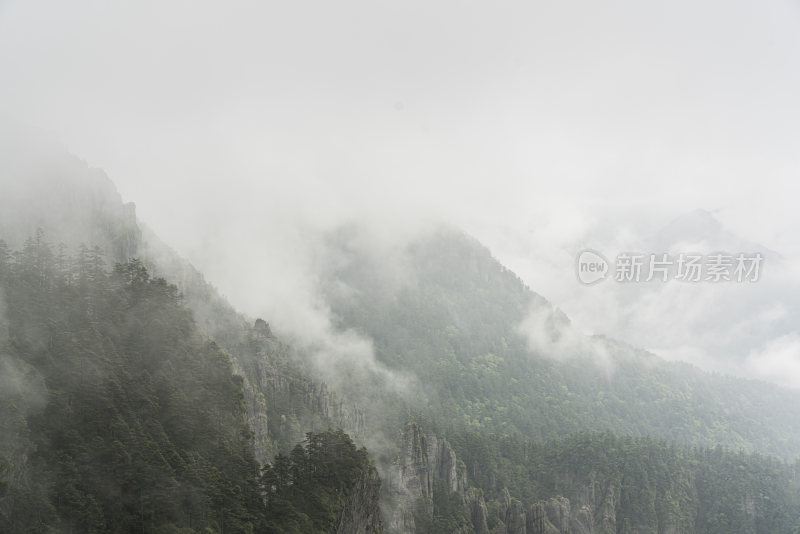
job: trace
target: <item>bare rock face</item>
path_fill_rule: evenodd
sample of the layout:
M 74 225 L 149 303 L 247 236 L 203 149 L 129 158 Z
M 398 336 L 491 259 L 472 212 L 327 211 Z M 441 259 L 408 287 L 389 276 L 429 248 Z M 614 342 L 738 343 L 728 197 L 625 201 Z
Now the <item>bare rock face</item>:
M 236 353 L 230 353 L 234 373 L 243 377 L 243 388 L 247 410 L 247 421 L 253 433 L 253 443 L 256 459 L 262 464 L 271 461 L 281 448 L 280 444 L 287 446 L 302 441 L 307 432 L 324 430 L 328 428 L 340 428 L 352 436 L 359 437 L 365 435 L 367 426 L 365 410 L 354 402 L 346 402 L 329 389 L 324 382 L 316 382 L 294 369 L 289 363 L 292 358 L 289 347 L 273 337 L 266 322 L 259 319 L 254 325 L 252 342 L 257 348 L 255 355 L 249 362 Z
M 616 509 L 618 502 L 618 490 L 612 485 L 602 485 L 591 477 L 583 481 L 564 480 L 572 486 L 569 492 L 577 496 L 572 501 L 560 495 L 534 504 L 527 510 L 526 534 L 616 534 Z
M 526 534 L 526 521 L 527 523 L 526 511 L 520 501 L 514 498 L 511 498 L 505 514 L 505 523 L 508 534 Z
M 570 521 L 571 513 L 569 500 L 562 497 L 558 497 L 534 504 L 528 509 L 526 526 L 527 534 L 568 534 L 571 532 L 570 527 Z
M 488 529 L 487 525 L 488 517 L 488 510 L 484 499 L 480 491 L 476 488 L 469 488 L 464 494 L 462 502 L 468 517 L 470 518 L 476 534 L 488 534 Z
M 387 514 L 388 528 L 390 532 L 416 532 L 414 515 L 420 513 L 430 515 L 433 511 L 433 500 L 434 487 L 437 481 L 450 491 L 465 494 L 465 506 L 483 508 L 483 515 L 485 519 L 485 504 L 482 500 L 475 502 L 466 496 L 467 484 L 465 470 L 459 464 L 454 451 L 446 440 L 433 436 L 428 436 L 422 432 L 418 425 L 409 422 L 401 432 L 399 438 L 399 454 L 385 474 L 387 505 L 390 510 Z
M 393 533 L 415 533 L 420 531 L 417 522 L 422 518 L 431 517 L 434 511 L 434 492 L 443 490 L 460 494 L 465 515 L 472 527 L 466 531 L 478 534 L 580 534 L 616 534 L 618 530 L 616 516 L 620 501 L 619 487 L 610 481 L 599 479 L 593 474 L 585 478 L 577 478 L 567 472 L 558 477 L 557 487 L 570 498 L 559 495 L 527 506 L 503 488 L 499 495 L 499 522 L 496 517 L 492 530 L 488 528 L 489 512 L 481 490 L 469 486 L 465 471 L 447 440 L 425 434 L 418 425 L 409 422 L 400 433 L 398 439 L 398 454 L 384 472 L 385 483 L 382 502 L 387 531 Z M 665 532 L 673 532 L 667 524 Z

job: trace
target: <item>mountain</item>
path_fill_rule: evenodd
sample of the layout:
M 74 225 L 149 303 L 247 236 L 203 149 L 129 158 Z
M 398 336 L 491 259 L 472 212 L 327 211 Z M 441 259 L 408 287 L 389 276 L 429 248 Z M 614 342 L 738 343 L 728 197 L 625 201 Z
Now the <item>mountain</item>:
M 358 411 L 351 412 L 324 384 L 312 381 L 291 348 L 277 340 L 263 320 L 251 321 L 236 312 L 197 271 L 137 223 L 132 205 L 124 203 L 106 176 L 72 157 L 58 157 L 64 168 L 29 160 L 2 168 L 0 212 L 4 214 L 0 245 L 0 400 L 0 532 L 284 532 L 274 521 L 286 509 L 265 505 L 264 493 L 275 490 L 259 466 L 302 443 L 318 444 L 310 464 L 297 466 L 317 473 L 306 491 L 296 491 L 302 474 L 293 469 L 285 481 L 293 490 L 277 501 L 290 499 L 312 522 L 301 521 L 303 532 L 381 531 L 378 501 L 380 479 L 363 449 L 357 451 L 347 435 L 325 433 L 327 427 L 359 427 Z M 25 198 L 24 210 L 14 204 Z M 181 287 L 159 277 L 167 275 Z
M 387 256 L 364 246 L 366 229 L 352 226 L 329 236 L 330 258 L 326 274 L 328 299 L 340 329 L 353 329 L 374 341 L 377 360 L 389 367 L 410 372 L 420 380 L 426 395 L 411 417 L 422 426 L 402 431 L 400 452 L 386 475 L 388 500 L 396 505 L 387 525 L 394 531 L 439 532 L 447 516 L 467 531 L 501 528 L 511 531 L 556 532 L 730 532 L 729 525 L 752 525 L 759 532 L 785 531 L 798 520 L 786 518 L 797 496 L 790 489 L 796 468 L 760 456 L 771 453 L 794 462 L 798 457 L 798 393 L 761 382 L 707 373 L 688 364 L 668 362 L 630 345 L 602 337 L 586 337 L 572 329 L 568 318 L 496 261 L 485 247 L 457 230 L 443 228 Z M 768 498 L 781 502 L 781 525 L 763 526 L 769 521 L 755 513 L 732 520 L 740 505 L 714 501 L 734 468 L 753 474 L 737 482 L 743 503 L 770 492 L 760 484 L 774 476 L 785 477 L 782 490 Z M 630 504 L 626 484 L 651 494 L 639 504 Z M 462 506 L 447 508 L 451 494 Z M 712 508 L 729 523 L 708 516 Z M 606 432 L 635 438 L 611 438 Z
M 135 203 L 124 203 L 114 184 L 101 169 L 93 168 L 56 145 L 34 137 L 29 133 L 23 133 L 0 127 L 0 219 L 0 234 L 9 247 L 16 249 L 21 248 L 25 240 L 40 229 L 54 245 L 63 244 L 67 250 L 74 251 L 82 244 L 90 249 L 98 247 L 113 261 L 124 261 L 136 255 L 141 241 L 141 231 L 137 221 Z
M 249 446 L 250 431 L 246 423 L 240 380 L 232 374 L 228 357 L 213 343 L 203 340 L 197 333 L 189 314 L 180 304 L 177 289 L 160 279 L 152 279 L 138 261 L 117 265 L 112 274 L 105 271 L 98 256 L 56 257 L 42 239 L 30 240 L 21 253 L 0 264 L 0 281 L 6 306 L 2 351 L 4 368 L 15 378 L 14 388 L 2 392 L 4 403 L 2 471 L 4 484 L 1 521 L 5 531 L 161 531 L 179 526 L 200 529 L 229 527 L 243 532 L 260 521 L 258 465 Z
M 232 356 L 201 335 L 176 286 L 151 276 L 139 259 L 117 264 L 110 273 L 97 249 L 72 257 L 54 253 L 41 232 L 12 254 L 0 239 L 0 286 L 6 311 L 0 324 L 0 365 L 3 369 L 0 396 L 4 408 L 0 418 L 0 530 L 7 532 L 288 532 L 333 532 L 381 531 L 377 503 L 380 480 L 364 449 L 358 449 L 344 432 L 306 433 L 307 450 L 297 444 L 285 469 L 279 467 L 286 458 L 279 454 L 262 473 L 255 452 L 255 437 L 248 422 L 244 378 L 234 373 Z M 299 411 L 306 402 L 327 396 L 321 393 L 295 403 L 291 411 Z M 281 522 L 293 517 L 298 529 L 288 531 Z M 267 335 L 263 320 L 253 328 Z M 294 437 L 292 428 L 280 432 Z M 320 420 L 330 414 L 315 414 Z
M 11 532 L 382 532 L 595 533 L 730 532 L 791 533 L 798 523 L 798 394 L 763 383 L 709 374 L 687 365 L 671 363 L 621 342 L 578 334 L 564 314 L 528 288 L 475 240 L 454 229 L 441 228 L 409 242 L 364 247 L 366 228 L 353 224 L 327 236 L 320 280 L 337 329 L 371 339 L 383 375 L 353 366 L 333 388 L 310 353 L 273 333 L 267 320 L 242 316 L 190 265 L 141 224 L 104 175 L 73 158 L 52 157 L 67 166 L 6 165 L 2 171 L 0 207 L 14 211 L 9 199 L 30 199 L 22 215 L 2 219 L 10 246 L 0 246 L 2 405 L 0 452 L 0 530 Z M 412 376 L 414 387 L 387 387 L 385 376 Z
M 711 212 L 703 209 L 697 209 L 674 219 L 647 239 L 647 251 L 657 252 L 693 252 L 710 253 L 718 251 L 754 253 L 760 253 L 769 262 L 783 260 L 782 256 L 776 252 L 762 245 L 748 241 L 728 230 L 721 224 Z
M 421 380 L 427 394 L 426 411 L 456 427 L 545 440 L 584 430 L 609 431 L 625 435 L 654 436 L 689 445 L 713 446 L 717 444 L 795 459 L 800 453 L 800 394 L 762 382 L 710 374 L 686 364 L 668 362 L 624 343 L 602 337 L 587 337 L 574 330 L 565 316 L 494 259 L 485 247 L 457 230 L 443 229 L 406 247 L 402 262 L 407 272 L 400 286 L 385 278 L 380 259 L 351 246 L 361 241 L 356 228 L 331 237 L 331 246 L 338 252 L 328 276 L 329 302 L 341 328 L 352 328 L 374 340 L 377 359 L 389 367 L 410 371 Z
M 619 438 L 610 433 L 581 433 L 543 443 L 514 437 L 448 430 L 449 439 L 437 438 L 411 423 L 402 432 L 401 453 L 395 469 L 386 476 L 386 485 L 395 513 L 386 521 L 390 532 L 460 532 L 522 534 L 663 533 L 795 532 L 800 520 L 796 479 L 800 471 L 800 462 L 788 466 L 772 458 L 714 449 L 685 449 L 655 438 Z

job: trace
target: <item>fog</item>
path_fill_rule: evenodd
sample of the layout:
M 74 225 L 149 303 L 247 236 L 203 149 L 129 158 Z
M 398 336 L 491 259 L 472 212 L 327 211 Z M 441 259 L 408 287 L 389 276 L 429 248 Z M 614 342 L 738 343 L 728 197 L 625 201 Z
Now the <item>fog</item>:
M 463 228 L 483 242 L 531 287 L 565 312 L 579 331 L 621 337 L 664 355 L 712 368 L 752 374 L 793 386 L 800 385 L 800 343 L 791 323 L 800 250 L 800 216 L 797 211 L 800 132 L 800 7 L 796 2 L 680 1 L 658 6 L 631 1 L 584 2 L 235 2 L 27 2 L 0 1 L 0 119 L 57 139 L 76 155 L 107 172 L 126 201 L 136 202 L 138 217 L 197 266 L 240 309 L 292 333 L 307 325 L 325 339 L 332 338 L 329 314 L 317 288 L 322 235 L 353 222 L 367 225 L 388 255 L 438 220 Z M 664 284 L 631 293 L 610 281 L 588 288 L 575 280 L 575 254 L 585 246 L 614 254 L 655 245 L 652 237 L 677 217 L 699 208 L 707 209 L 739 243 L 755 244 L 778 252 L 780 265 L 751 288 Z M 344 337 L 355 353 L 370 352 L 369 340 Z M 751 335 L 718 342 L 721 333 L 739 331 L 744 320 Z M 729 355 L 733 343 L 742 353 Z

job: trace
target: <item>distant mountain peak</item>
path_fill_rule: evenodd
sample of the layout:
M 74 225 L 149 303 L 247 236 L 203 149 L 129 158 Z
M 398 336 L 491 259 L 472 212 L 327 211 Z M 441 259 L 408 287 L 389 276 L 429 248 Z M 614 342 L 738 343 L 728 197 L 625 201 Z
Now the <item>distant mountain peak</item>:
M 732 253 L 744 252 L 749 253 L 760 252 L 765 258 L 780 259 L 780 254 L 762 245 L 747 240 L 725 228 L 712 211 L 706 209 L 698 208 L 674 219 L 658 231 L 648 240 L 649 252 L 701 252 L 708 253 L 722 251 Z M 697 250 L 683 250 L 688 247 L 695 247 Z

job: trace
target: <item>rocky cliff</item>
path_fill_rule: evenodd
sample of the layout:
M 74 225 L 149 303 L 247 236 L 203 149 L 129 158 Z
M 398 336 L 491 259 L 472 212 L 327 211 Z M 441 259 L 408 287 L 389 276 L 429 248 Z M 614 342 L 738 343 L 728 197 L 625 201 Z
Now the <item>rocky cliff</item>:
M 694 531 L 694 521 L 697 516 L 696 481 L 682 476 L 671 477 L 668 484 L 646 495 L 632 483 L 621 479 L 613 472 L 603 475 L 596 472 L 580 473 L 570 470 L 536 475 L 550 481 L 546 499 L 526 502 L 513 495 L 499 483 L 493 488 L 484 488 L 493 495 L 489 500 L 482 489 L 470 485 L 464 466 L 447 440 L 425 433 L 418 424 L 410 423 L 398 434 L 398 454 L 384 470 L 383 511 L 387 531 L 393 533 L 439 533 L 445 524 L 451 533 L 510 534 L 676 534 Z M 451 505 L 456 501 L 461 510 L 454 510 Z
M 366 434 L 366 412 L 355 402 L 347 402 L 328 388 L 324 382 L 313 379 L 310 367 L 304 367 L 304 358 L 291 346 L 283 342 L 273 334 L 267 322 L 258 318 L 253 324 L 230 305 L 196 268 L 165 244 L 145 226 L 139 252 L 148 267 L 155 275 L 164 277 L 178 286 L 201 331 L 220 345 L 230 357 L 235 373 L 242 376 L 247 412 L 247 421 L 253 432 L 256 458 L 262 464 L 269 461 L 280 451 L 287 451 L 304 439 L 306 433 L 331 428 L 341 428 L 356 439 Z
M 317 431 L 339 427 L 356 439 L 365 435 L 367 425 L 365 411 L 354 402 L 346 402 L 334 392 L 330 391 L 325 383 L 312 380 L 299 367 L 292 348 L 273 337 L 264 321 L 259 319 L 249 334 L 248 349 L 234 347 L 230 352 L 235 372 L 243 377 L 243 387 L 248 410 L 247 419 L 254 434 L 254 446 L 256 457 L 261 463 L 269 461 L 280 451 L 287 451 L 295 444 L 303 440 L 307 432 Z
M 398 454 L 384 472 L 384 511 L 388 532 L 413 533 L 420 531 L 418 523 L 421 518 L 430 518 L 434 513 L 433 503 L 436 492 L 454 492 L 463 495 L 463 507 L 477 522 L 485 527 L 486 507 L 480 493 L 469 489 L 463 463 L 459 462 L 450 444 L 445 440 L 432 435 L 425 435 L 417 424 L 408 423 L 398 436 Z

